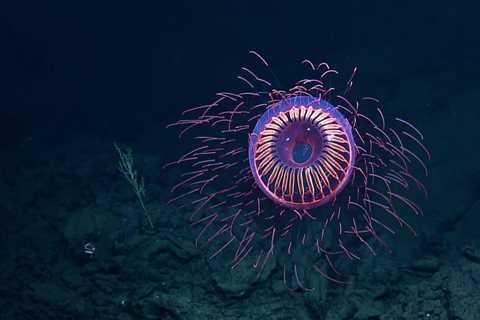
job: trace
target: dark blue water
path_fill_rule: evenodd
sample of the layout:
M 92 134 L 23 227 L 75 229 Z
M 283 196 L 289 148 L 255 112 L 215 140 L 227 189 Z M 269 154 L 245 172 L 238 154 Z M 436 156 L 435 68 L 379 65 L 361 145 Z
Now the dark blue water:
M 480 118 L 480 42 L 477 5 L 467 1 L 215 1 L 134 2 L 110 1 L 20 1 L 1 3 L 0 98 L 0 319 L 377 319 L 480 319 L 480 163 L 478 122 Z M 324 61 L 339 73 L 324 75 L 335 94 L 325 92 L 325 99 L 346 106 L 342 111 L 353 120 L 357 111 L 368 116 L 375 125 L 360 116 L 355 141 L 377 157 L 375 169 L 365 161 L 353 164 L 388 180 L 387 184 L 371 175 L 366 179 L 387 197 L 361 199 L 363 209 L 349 215 L 354 197 L 365 191 L 360 172 L 342 192 L 319 210 L 295 211 L 269 200 L 258 187 L 241 152 L 248 149 L 248 136 L 268 98 L 281 100 L 300 79 L 322 79 L 324 65 L 314 72 L 304 58 L 317 65 Z M 204 119 L 179 139 L 183 126 L 165 127 L 181 119 Z M 183 110 L 208 104 L 220 98 L 222 102 L 209 109 L 197 109 L 182 115 Z M 368 200 L 397 203 L 394 213 Z M 303 163 L 312 151 L 302 146 L 296 162 Z M 248 98 L 216 92 L 248 92 L 262 93 Z M 204 147 L 176 163 L 167 165 L 192 149 Z M 320 254 L 315 244 L 316 238 L 326 242 Z M 294 185 L 295 199 L 302 199 L 300 186 Z M 353 107 L 338 99 L 337 95 L 348 96 Z M 308 176 L 303 176 L 303 187 L 309 188 Z M 394 195 L 406 195 L 407 203 Z M 256 80 L 252 73 L 270 84 Z M 373 141 L 375 152 L 366 141 Z

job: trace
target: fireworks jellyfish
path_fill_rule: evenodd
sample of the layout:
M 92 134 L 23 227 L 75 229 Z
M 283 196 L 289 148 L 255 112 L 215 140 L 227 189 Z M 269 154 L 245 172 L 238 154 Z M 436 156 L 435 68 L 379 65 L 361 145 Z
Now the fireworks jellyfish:
M 267 61 L 255 51 L 250 51 L 259 68 L 256 72 L 246 67 L 241 68 L 242 74 L 237 77 L 245 89 L 234 92 L 219 92 L 212 103 L 189 108 L 182 113 L 184 118 L 170 125 L 182 127 L 178 138 L 190 136 L 188 144 L 193 144 L 192 149 L 167 165 L 182 168 L 178 183 L 172 187 L 173 196 L 170 201 L 189 211 L 189 219 L 192 225 L 198 228 L 195 245 L 208 244 L 213 258 L 226 253 L 232 269 L 247 263 L 260 275 L 269 261 L 279 269 L 286 285 L 292 289 L 313 290 L 312 280 L 315 274 L 339 283 L 348 282 L 338 265 L 341 257 L 351 260 L 360 260 L 360 251 L 369 251 L 374 255 L 379 244 L 390 251 L 385 236 L 403 228 L 415 235 L 415 231 L 406 220 L 409 214 L 422 215 L 421 207 L 406 196 L 407 191 L 427 192 L 421 181 L 413 173 L 412 167 L 418 167 L 428 175 L 426 161 L 431 157 L 423 142 L 423 134 L 409 122 L 400 118 L 386 119 L 377 99 L 370 97 L 353 98 L 351 93 L 356 67 L 340 91 L 330 85 L 339 74 L 326 63 L 315 64 L 308 59 L 301 62 L 309 76 L 298 81 L 288 91 L 278 88 L 262 74 L 269 74 L 270 67 Z

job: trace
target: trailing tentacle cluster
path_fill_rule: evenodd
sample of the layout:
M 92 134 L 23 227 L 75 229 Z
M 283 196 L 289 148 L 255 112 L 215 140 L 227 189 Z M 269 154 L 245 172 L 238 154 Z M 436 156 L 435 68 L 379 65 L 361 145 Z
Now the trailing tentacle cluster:
M 431 157 L 423 142 L 423 134 L 406 120 L 395 118 L 393 125 L 385 118 L 377 99 L 369 97 L 353 99 L 349 96 L 356 68 L 341 92 L 327 85 L 327 79 L 339 73 L 324 62 L 315 66 L 309 59 L 302 62 L 311 76 L 300 80 L 289 90 L 280 90 L 248 68 L 242 67 L 243 74 L 237 77 L 248 89 L 235 92 L 219 92 L 212 103 L 187 109 L 183 113 L 184 118 L 169 126 L 183 126 L 179 138 L 192 131 L 193 148 L 166 166 L 175 166 L 183 168 L 178 183 L 172 187 L 173 197 L 170 201 L 180 208 L 189 207 L 191 224 L 199 229 L 195 243 L 210 244 L 211 258 L 223 253 L 231 253 L 231 266 L 236 269 L 240 264 L 251 265 L 260 274 L 268 262 L 282 264 L 284 283 L 310 291 L 309 280 L 313 273 L 334 281 L 343 282 L 342 274 L 335 265 L 338 257 L 346 257 L 350 260 L 359 260 L 361 246 L 374 254 L 376 242 L 389 250 L 385 236 L 395 233 L 395 225 L 415 233 L 404 215 L 407 209 L 418 215 L 422 213 L 420 206 L 405 196 L 414 187 L 426 194 L 425 187 L 412 172 L 412 167 L 418 167 L 428 174 L 425 160 Z M 268 70 L 269 65 L 257 52 L 251 54 Z

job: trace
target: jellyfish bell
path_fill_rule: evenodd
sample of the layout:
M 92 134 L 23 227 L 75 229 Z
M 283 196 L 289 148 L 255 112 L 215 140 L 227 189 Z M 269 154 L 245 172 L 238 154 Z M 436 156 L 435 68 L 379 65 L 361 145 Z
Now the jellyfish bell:
M 249 146 L 249 162 L 252 173 L 258 186 L 270 199 L 282 206 L 295 209 L 308 209 L 320 206 L 326 203 L 336 196 L 348 183 L 352 174 L 356 150 L 350 124 L 340 112 L 328 102 L 319 98 L 299 95 L 282 100 L 269 108 L 258 121 L 251 135 Z

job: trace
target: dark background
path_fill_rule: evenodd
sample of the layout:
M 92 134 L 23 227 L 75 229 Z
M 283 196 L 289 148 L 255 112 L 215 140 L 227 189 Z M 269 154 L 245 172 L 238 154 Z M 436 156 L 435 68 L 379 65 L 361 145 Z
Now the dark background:
M 256 319 L 421 319 L 478 319 L 480 271 L 480 177 L 478 145 L 480 55 L 479 6 L 475 1 L 335 0 L 134 1 L 0 0 L 0 262 L 0 319 L 241 319 L 243 314 Z M 178 120 L 184 108 L 211 102 L 217 91 L 236 91 L 242 83 L 235 78 L 243 65 L 260 74 L 264 71 L 248 50 L 257 50 L 268 60 L 276 87 L 285 90 L 303 76 L 300 62 L 306 58 L 318 63 L 325 61 L 340 71 L 339 80 L 344 86 L 354 67 L 359 66 L 353 90 L 363 95 L 380 98 L 385 116 L 406 118 L 425 134 L 425 144 L 432 153 L 428 178 L 416 172 L 430 193 L 427 200 L 412 191 L 412 199 L 424 208 L 424 218 L 405 212 L 405 218 L 420 235 L 414 239 L 408 232 L 397 232 L 390 256 L 386 250 L 359 263 L 353 286 L 327 286 L 310 297 L 284 289 L 280 267 L 273 269 L 267 279 L 256 284 L 241 279 L 252 271 L 246 267 L 237 281 L 230 281 L 230 266 L 220 268 L 221 260 L 209 259 L 206 248 L 192 249 L 197 232 L 190 227 L 191 208 L 178 209 L 166 202 L 182 173 L 180 166 L 161 171 L 164 164 L 177 158 L 192 140 L 177 140 L 177 130 L 165 130 L 167 124 Z M 131 146 L 139 176 L 145 177 L 146 203 L 159 230 L 145 230 L 145 219 L 134 192 L 117 168 L 119 157 L 112 144 L 115 140 L 125 150 Z M 88 242 L 97 248 L 94 258 L 84 250 Z
M 255 49 L 267 57 L 281 82 L 287 87 L 295 77 L 294 67 L 304 58 L 333 63 L 339 69 L 360 65 L 362 81 L 372 94 L 385 98 L 388 94 L 380 87 L 408 73 L 454 71 L 457 76 L 437 90 L 460 90 L 459 79 L 471 78 L 474 86 L 478 72 L 479 40 L 477 24 L 478 12 L 471 1 L 373 1 L 184 1 L 9 1 L 0 7 L 0 36 L 3 40 L 0 52 L 1 95 L 0 106 L 0 148 L 14 148 L 29 141 L 48 144 L 67 143 L 74 137 L 85 136 L 101 139 L 135 141 L 147 139 L 158 142 L 160 151 L 162 142 L 175 135 L 163 129 L 165 124 L 176 119 L 183 107 L 208 102 L 216 91 L 230 89 L 240 67 L 250 61 L 249 50 Z

